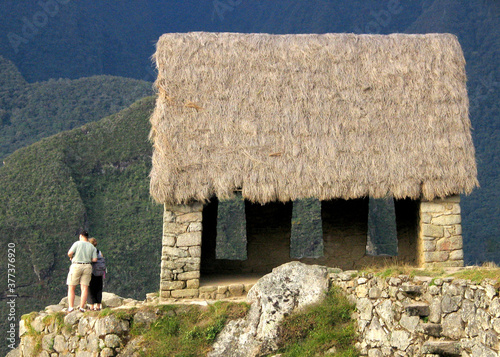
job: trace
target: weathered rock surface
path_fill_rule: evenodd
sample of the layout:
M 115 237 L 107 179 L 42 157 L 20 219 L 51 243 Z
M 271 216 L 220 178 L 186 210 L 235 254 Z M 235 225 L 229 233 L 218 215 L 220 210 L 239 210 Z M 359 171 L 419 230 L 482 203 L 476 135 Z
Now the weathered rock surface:
M 278 332 L 278 327 L 284 316 L 296 310 L 300 310 L 306 306 L 317 302 L 324 298 L 329 286 L 328 274 L 325 267 L 307 265 L 297 262 L 291 262 L 274 269 L 273 272 L 261 278 L 248 293 L 247 302 L 252 304 L 249 312 L 246 318 L 233 321 L 228 324 L 220 334 L 214 345 L 214 350 L 207 356 L 242 357 L 248 357 L 262 355 L 277 350 Z

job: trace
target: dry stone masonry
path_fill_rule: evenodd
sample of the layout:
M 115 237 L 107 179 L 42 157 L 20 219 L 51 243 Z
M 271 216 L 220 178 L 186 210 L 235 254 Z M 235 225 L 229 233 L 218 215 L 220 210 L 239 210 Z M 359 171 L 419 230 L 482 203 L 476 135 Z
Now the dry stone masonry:
M 194 203 L 190 205 L 185 205 L 165 206 L 163 228 L 162 251 L 161 271 L 160 294 L 161 299 L 176 298 L 189 298 L 198 297 L 199 293 L 200 270 L 201 260 L 202 226 L 202 217 L 203 205 L 200 203 Z
M 274 269 L 272 273 L 265 276 L 250 290 L 247 300 L 252 306 L 245 319 L 232 321 L 219 336 L 211 353 L 212 356 L 250 356 L 273 352 L 276 348 L 275 344 L 277 329 L 281 318 L 295 308 L 314 302 L 321 298 L 331 284 L 339 287 L 356 306 L 355 318 L 359 335 L 357 346 L 362 356 L 375 357 L 427 356 L 500 357 L 500 300 L 498 290 L 498 282 L 486 279 L 480 284 L 452 277 L 439 278 L 399 276 L 395 277 L 383 277 L 368 273 L 361 273 L 291 262 Z M 77 311 L 67 314 L 59 313 L 65 305 L 64 299 L 57 305 L 48 306 L 45 311 L 34 313 L 20 323 L 20 346 L 7 357 L 84 357 L 133 356 L 141 352 L 141 336 L 130 336 L 131 323 L 149 325 L 159 317 L 157 306 L 159 302 L 155 294 L 148 294 L 146 301 L 142 302 L 110 295 L 105 300 L 117 308 L 139 308 L 128 314 L 121 314 L 116 311 L 106 317 L 95 314 L 83 314 Z M 229 287 L 221 287 L 220 297 L 229 295 Z M 58 314 L 64 318 L 64 324 L 53 317 Z M 237 290 L 246 289 L 242 284 Z M 207 293 L 200 290 L 200 296 Z M 214 291 L 217 297 L 218 286 Z
M 420 240 L 422 256 L 421 257 L 421 264 L 425 267 L 440 265 L 438 266 L 461 267 L 464 265 L 463 256 L 463 249 L 461 221 L 460 196 L 457 195 L 442 199 L 421 202 L 420 207 Z
M 448 278 L 436 279 L 425 277 L 410 278 L 404 275 L 397 277 L 384 278 L 366 274 L 359 275 L 354 271 L 343 272 L 330 274 L 333 283 L 339 286 L 357 306 L 356 318 L 358 322 L 359 341 L 358 346 L 362 356 L 376 357 L 389 356 L 451 356 L 474 357 L 500 357 L 500 301 L 495 281 L 486 280 L 480 285 L 461 279 Z

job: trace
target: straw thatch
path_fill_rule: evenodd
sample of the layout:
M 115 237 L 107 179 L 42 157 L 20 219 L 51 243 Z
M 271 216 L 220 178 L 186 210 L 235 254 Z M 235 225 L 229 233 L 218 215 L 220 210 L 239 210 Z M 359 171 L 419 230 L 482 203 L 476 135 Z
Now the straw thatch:
M 478 185 L 474 149 L 471 139 L 464 57 L 456 37 L 448 34 L 410 35 L 356 35 L 352 34 L 284 35 L 218 33 L 163 34 L 158 43 L 155 58 L 159 72 L 157 81 L 158 97 L 155 111 L 151 118 L 154 149 L 150 191 L 157 201 L 167 203 L 183 203 L 194 200 L 206 201 L 214 195 L 224 199 L 240 188 L 245 199 L 262 203 L 312 197 L 321 199 L 395 196 L 430 199 L 470 191 Z

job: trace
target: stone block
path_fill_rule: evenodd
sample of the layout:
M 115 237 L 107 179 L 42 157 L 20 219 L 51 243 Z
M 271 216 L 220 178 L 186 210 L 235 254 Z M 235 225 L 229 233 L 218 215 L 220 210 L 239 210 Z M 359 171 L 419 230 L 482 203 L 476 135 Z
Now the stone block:
M 177 247 L 173 247 L 163 246 L 162 249 L 162 256 L 168 256 L 173 257 L 184 258 L 188 257 L 188 253 L 187 249 L 182 249 Z
M 410 343 L 410 334 L 407 332 L 403 330 L 396 330 L 392 332 L 390 342 L 392 347 L 394 347 L 399 350 L 404 351 L 407 349 Z
M 436 246 L 436 250 L 441 251 L 446 251 L 461 250 L 463 245 L 461 236 L 453 236 L 455 237 L 443 238 L 438 240 Z M 464 257 L 460 258 L 458 259 L 464 259 L 462 258 Z
M 217 289 L 217 293 L 220 294 L 225 294 L 227 292 L 228 288 L 227 286 L 218 286 Z
M 186 281 L 186 288 L 189 289 L 198 289 L 199 287 L 199 279 L 191 279 Z
M 193 279 L 199 279 L 200 277 L 200 272 L 198 271 L 192 271 L 183 273 L 177 275 L 178 280 L 183 280 L 185 281 Z
M 119 335 L 123 334 L 128 333 L 129 329 L 129 321 L 120 319 L 114 315 L 108 315 L 107 317 L 101 318 L 96 321 L 95 327 L 95 331 L 96 335 L 100 337 L 109 334 L 114 334 Z
M 461 302 L 461 297 L 459 296 L 451 296 L 447 294 L 443 296 L 441 303 L 441 311 L 447 314 L 458 310 Z
M 446 209 L 445 208 L 443 204 L 434 202 L 421 202 L 420 207 L 420 211 L 423 213 L 444 213 Z
M 440 323 L 441 321 L 441 298 L 437 297 L 431 300 L 429 307 L 429 314 L 428 318 L 429 322 L 434 323 Z
M 422 323 L 421 325 L 421 329 L 424 334 L 438 338 L 441 337 L 442 328 L 441 324 L 429 323 Z
M 368 297 L 372 299 L 376 299 L 380 298 L 382 293 L 381 289 L 376 286 L 374 286 L 370 288 L 368 292 Z
M 176 235 L 171 234 L 167 233 L 168 234 L 164 234 L 162 238 L 162 245 L 164 246 L 168 246 L 172 247 L 175 246 L 176 240 Z
M 370 321 L 372 318 L 372 312 L 373 306 L 371 302 L 368 298 L 360 298 L 362 299 L 357 299 L 356 307 L 358 311 L 360 319 Z
M 451 251 L 452 250 L 456 250 L 464 248 L 463 247 L 463 240 L 461 235 L 456 235 L 458 236 L 453 236 L 449 238 Z
M 439 238 L 444 236 L 444 229 L 443 227 L 431 224 L 422 224 L 421 228 L 422 230 L 421 232 L 423 236 L 434 237 Z
M 458 340 L 465 336 L 464 324 L 459 312 L 454 312 L 442 318 L 442 335 L 452 339 Z
M 201 232 L 189 232 L 182 234 L 178 235 L 177 240 L 177 246 L 180 247 L 201 246 L 202 241 L 202 237 Z
M 112 357 L 114 356 L 114 352 L 113 349 L 106 347 L 102 349 L 99 355 L 101 357 Z
M 215 286 L 202 286 L 204 287 L 200 287 L 199 290 L 200 294 L 203 293 L 212 293 L 217 291 L 217 287 Z
M 169 290 L 164 290 L 160 291 L 160 298 L 163 299 L 167 299 L 171 298 L 171 291 Z
M 436 264 L 436 266 L 443 267 L 463 267 L 464 265 L 464 261 L 462 260 L 449 260 L 443 263 Z
M 168 260 L 162 259 L 161 264 L 161 270 L 168 270 L 173 271 L 171 270 L 177 269 L 178 265 L 176 262 L 176 260 Z
M 53 346 L 54 342 L 55 334 L 50 334 L 46 335 L 42 335 L 41 345 L 42 349 L 47 351 L 52 352 L 54 351 Z
M 461 214 L 461 208 L 459 203 L 447 203 L 449 204 L 445 204 L 445 206 L 447 210 L 450 214 Z
M 199 290 L 197 289 L 184 289 L 180 290 L 172 290 L 171 293 L 171 297 L 174 298 L 193 298 L 198 297 L 199 293 Z
M 416 329 L 420 321 L 420 320 L 419 316 L 412 316 L 402 315 L 400 321 L 400 325 L 407 330 L 412 333 L 415 332 Z
M 181 258 L 177 259 L 178 263 L 181 264 L 198 264 L 201 262 L 201 258 L 195 257 L 183 257 L 185 258 Z M 191 270 L 187 270 L 185 271 L 189 271 Z
M 420 215 L 420 219 L 421 223 L 423 223 L 430 224 L 432 219 L 432 215 L 429 213 L 421 213 Z
M 444 215 L 432 218 L 431 223 L 434 224 L 444 226 L 459 224 L 461 223 L 461 215 Z
M 179 223 L 187 223 L 196 222 L 198 223 L 202 221 L 202 212 L 191 212 L 193 213 L 189 213 L 178 215 L 176 218 L 176 222 Z
M 183 289 L 185 286 L 185 281 L 161 281 L 160 284 L 160 290 L 172 290 Z
M 202 231 L 202 223 L 200 222 L 193 222 L 191 223 L 190 223 L 187 230 L 190 232 Z
M 459 342 L 453 341 L 428 341 L 423 344 L 422 349 L 422 354 L 432 354 L 442 356 L 440 355 L 451 356 L 461 356 L 461 346 Z
M 449 257 L 449 252 L 445 251 L 437 251 L 433 252 L 424 252 L 423 255 L 424 259 L 424 263 L 431 262 L 435 262 L 439 263 L 447 261 Z
M 230 296 L 242 296 L 244 291 L 244 287 L 243 284 L 233 284 L 228 286 L 228 289 Z
M 171 280 L 173 279 L 173 275 L 171 270 L 169 269 L 162 269 L 161 272 L 160 277 L 162 281 Z
M 464 258 L 463 250 L 461 249 L 457 250 L 455 250 L 451 252 L 450 253 L 449 259 L 455 261 L 462 261 Z
M 423 251 L 426 252 L 432 252 L 436 250 L 436 242 L 433 240 L 424 240 L 423 243 Z
M 163 219 L 163 223 L 170 223 L 175 222 L 176 216 L 176 215 L 174 212 L 166 210 L 164 210 Z
M 201 246 L 190 246 L 188 250 L 190 256 L 192 257 L 201 258 Z
M 170 223 L 169 224 L 168 222 L 163 224 L 163 235 L 170 234 L 176 235 L 184 233 L 187 231 L 188 224 Z
M 407 295 L 414 296 L 416 296 L 421 295 L 423 292 L 423 286 L 417 285 L 413 285 L 406 283 L 399 288 Z
M 414 303 L 405 306 L 405 309 L 409 316 L 420 316 L 422 317 L 429 316 L 430 313 L 430 309 L 428 304 L 424 303 Z

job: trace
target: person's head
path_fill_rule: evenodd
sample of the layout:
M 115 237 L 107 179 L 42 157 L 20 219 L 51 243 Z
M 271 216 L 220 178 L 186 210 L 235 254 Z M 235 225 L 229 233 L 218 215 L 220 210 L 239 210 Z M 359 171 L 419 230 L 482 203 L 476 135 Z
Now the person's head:
M 89 242 L 95 246 L 97 246 L 97 241 L 96 239 L 92 237 L 92 238 L 89 239 Z
M 82 230 L 81 232 L 80 230 L 79 238 L 82 240 L 88 240 L 88 236 L 89 236 L 88 232 L 84 230 Z

